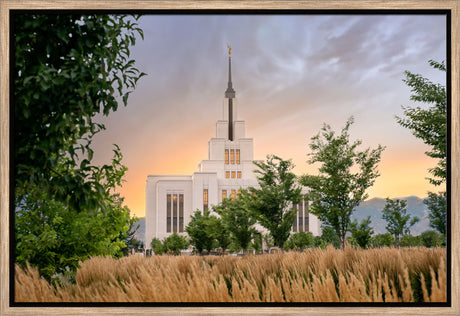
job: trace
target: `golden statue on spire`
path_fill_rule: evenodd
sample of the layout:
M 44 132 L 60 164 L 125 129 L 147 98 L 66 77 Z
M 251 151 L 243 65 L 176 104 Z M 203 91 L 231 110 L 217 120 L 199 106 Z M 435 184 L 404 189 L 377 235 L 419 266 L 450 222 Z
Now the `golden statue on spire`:
M 231 57 L 231 47 L 232 46 L 228 45 L 227 44 L 229 57 Z

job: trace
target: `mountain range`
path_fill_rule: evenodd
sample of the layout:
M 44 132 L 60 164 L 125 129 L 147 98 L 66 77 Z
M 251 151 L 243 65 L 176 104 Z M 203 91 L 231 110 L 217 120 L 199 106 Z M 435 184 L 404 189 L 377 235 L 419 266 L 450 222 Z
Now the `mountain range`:
M 372 198 L 361 203 L 352 214 L 351 219 L 360 222 L 369 216 L 371 217 L 371 225 L 374 229 L 374 234 L 386 233 L 386 222 L 382 217 L 382 210 L 386 204 L 386 200 L 382 198 Z M 407 200 L 407 212 L 412 216 L 416 216 L 421 220 L 410 229 L 412 235 L 418 235 L 423 232 L 430 229 L 429 224 L 428 211 L 426 206 L 421 198 L 414 196 L 399 198 L 401 200 Z M 139 227 L 135 234 L 135 239 L 144 240 L 145 232 L 145 217 L 140 217 L 137 223 Z
M 369 216 L 371 217 L 371 225 L 374 229 L 374 233 L 377 234 L 386 233 L 386 222 L 382 217 L 382 211 L 386 203 L 386 199 L 380 198 L 372 198 L 374 199 L 367 200 L 361 203 L 352 214 L 351 219 L 360 222 Z M 416 216 L 421 220 L 411 227 L 410 231 L 412 235 L 418 235 L 427 230 L 432 230 L 429 226 L 428 209 L 421 198 L 414 196 L 398 198 L 400 200 L 407 200 L 407 213 L 411 215 L 411 217 Z

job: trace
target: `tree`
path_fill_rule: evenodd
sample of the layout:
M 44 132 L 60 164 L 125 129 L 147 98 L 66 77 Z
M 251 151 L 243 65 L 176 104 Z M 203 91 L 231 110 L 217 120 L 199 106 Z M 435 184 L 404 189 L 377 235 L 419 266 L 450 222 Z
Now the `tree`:
M 129 227 L 128 231 L 120 233 L 120 238 L 125 241 L 126 247 L 123 251 L 123 255 L 126 256 L 133 249 L 136 251 L 141 248 L 143 248 L 143 242 L 135 238 L 135 235 L 140 226 L 140 224 L 135 224 L 138 220 L 139 219 L 135 216 L 134 216 L 129 219 Z M 120 197 L 120 202 L 121 202 L 125 199 Z M 121 195 L 117 194 L 115 195 L 119 196 Z
M 361 248 L 367 248 L 371 239 L 373 233 L 374 233 L 373 229 L 370 225 L 371 223 L 370 216 L 368 216 L 368 217 L 358 224 L 357 220 L 354 220 L 350 225 L 352 237 Z
M 274 242 L 273 238 L 270 233 L 262 233 L 262 240 L 264 244 L 265 242 L 265 246 L 269 249 L 272 247 L 274 247 Z
M 363 151 L 357 151 L 357 147 L 362 144 L 361 140 L 350 143 L 349 129 L 354 120 L 352 116 L 347 122 L 340 135 L 336 135 L 329 125 L 324 124 L 320 132 L 311 139 L 310 148 L 311 150 L 309 164 L 321 163 L 319 169 L 320 175 L 305 175 L 301 177 L 300 184 L 310 188 L 309 197 L 311 202 L 310 212 L 318 216 L 321 221 L 334 229 L 340 240 L 342 249 L 345 245 L 345 235 L 349 231 L 350 217 L 357 206 L 368 197 L 366 190 L 371 187 L 378 176 L 377 165 L 384 147 L 380 146 L 372 150 L 368 148 Z
M 273 238 L 275 246 L 282 247 L 289 236 L 296 214 L 293 204 L 298 204 L 302 198 L 301 187 L 296 184 L 296 177 L 291 171 L 294 166 L 291 160 L 284 160 L 279 157 L 272 155 L 268 155 L 266 163 L 262 161 L 253 163 L 258 167 L 255 171 L 260 189 L 249 187 L 251 199 L 249 208 L 251 209 L 258 222 L 269 231 Z
M 15 47 L 14 82 L 14 170 L 16 190 L 16 196 L 22 196 L 34 189 L 39 188 L 55 200 L 62 202 L 75 210 L 99 208 L 105 209 L 107 205 L 104 198 L 102 183 L 90 179 L 93 175 L 90 165 L 94 151 L 90 147 L 93 135 L 106 128 L 101 124 L 92 120 L 97 113 L 107 115 L 118 108 L 118 96 L 126 106 L 129 95 L 134 89 L 139 78 L 146 74 L 139 72 L 130 56 L 129 47 L 135 44 L 136 34 L 142 35 L 142 30 L 137 27 L 137 18 L 121 16 L 66 14 L 14 14 L 14 43 Z
M 135 44 L 136 34 L 142 35 L 142 31 L 137 25 L 137 17 L 98 15 L 83 15 L 73 14 L 13 14 L 14 33 L 13 104 L 13 145 L 16 243 L 15 254 L 17 263 L 24 264 L 27 260 L 38 266 L 41 273 L 47 277 L 57 272 L 76 268 L 80 260 L 97 255 L 120 255 L 120 249 L 126 246 L 125 235 L 129 228 L 129 208 L 121 206 L 121 201 L 114 193 L 116 188 L 121 185 L 126 169 L 121 163 L 121 151 L 116 145 L 111 163 L 101 166 L 92 165 L 93 151 L 90 146 L 94 135 L 105 128 L 102 124 L 94 122 L 94 116 L 100 113 L 106 115 L 118 109 L 118 97 L 126 105 L 129 94 L 133 91 L 139 78 L 146 74 L 139 72 L 130 56 L 129 47 Z
M 139 250 L 144 248 L 143 246 L 143 242 L 135 238 L 132 238 L 127 244 L 127 248 L 124 249 L 123 254 L 125 256 L 126 256 L 132 251 L 136 252 Z
M 126 206 L 122 206 L 122 198 L 108 190 L 104 197 L 105 201 L 111 205 L 103 211 L 98 209 L 83 211 L 74 209 L 60 201 L 50 200 L 48 193 L 40 190 L 33 190 L 16 202 L 15 223 L 15 257 L 18 264 L 25 266 L 27 262 L 38 267 L 41 275 L 50 280 L 53 275 L 66 272 L 68 270 L 74 274 L 80 263 L 90 257 L 100 255 L 122 256 L 129 234 L 129 226 L 132 221 L 129 215 L 129 210 Z M 122 158 L 121 153 L 116 151 L 113 163 L 113 169 L 105 168 L 104 176 L 107 181 L 103 187 L 105 192 L 108 183 L 115 182 L 124 175 L 125 168 L 120 163 Z
M 431 231 L 426 231 L 421 233 L 420 236 L 423 246 L 430 248 L 430 247 L 434 247 L 441 246 L 443 243 L 443 235 L 436 232 L 437 231 L 429 230 Z
M 428 192 L 429 197 L 423 201 L 427 206 L 429 211 L 428 215 L 430 222 L 430 227 L 434 228 L 443 235 L 446 236 L 447 220 L 447 209 L 446 192 L 442 192 L 437 194 L 436 193 Z
M 150 244 L 151 248 L 156 255 L 160 255 L 166 252 L 166 250 L 163 243 L 160 239 L 156 238 L 153 238 Z
M 257 231 L 254 227 L 256 220 L 252 215 L 248 203 L 248 193 L 243 190 L 236 199 L 225 199 L 219 204 L 213 207 L 213 211 L 220 215 L 224 227 L 227 233 L 228 232 L 236 250 L 240 250 L 247 251 L 254 237 L 257 233 Z
M 410 100 L 429 104 L 429 108 L 414 107 L 416 108 L 403 107 L 405 118 L 396 116 L 397 122 L 402 126 L 410 129 L 414 136 L 421 139 L 424 143 L 431 147 L 430 151 L 424 152 L 428 156 L 438 160 L 436 167 L 429 169 L 429 173 L 433 176 L 427 179 L 433 184 L 438 186 L 446 182 L 447 170 L 447 97 L 445 87 L 440 84 L 436 84 L 418 74 L 414 74 L 408 71 L 405 71 L 406 78 L 403 80 L 411 89 L 412 94 Z M 424 200 L 429 210 L 430 226 L 436 229 L 445 236 L 446 234 L 446 191 L 437 193 L 428 192 L 428 198 Z M 444 62 L 441 63 L 430 60 L 429 64 L 434 68 L 444 72 L 447 70 Z
M 336 248 L 340 248 L 341 246 L 341 242 L 335 230 L 331 227 L 327 225 L 323 224 L 322 227 L 322 232 L 321 239 L 323 242 L 323 244 L 327 245 L 331 244 Z
M 207 227 L 207 231 L 209 231 L 209 234 L 214 237 L 217 243 L 215 246 L 221 248 L 223 253 L 226 249 L 228 249 L 231 244 L 230 232 L 229 231 L 227 227 L 224 223 L 222 219 L 212 215 L 211 217 L 210 215 L 209 221 Z
M 203 211 L 203 214 L 199 209 L 191 215 L 191 219 L 189 223 L 185 229 L 190 238 L 190 244 L 194 247 L 196 252 L 200 255 L 205 248 L 209 253 L 216 245 L 216 241 L 214 227 L 212 217 L 216 217 L 210 215 L 210 211 L 208 210 Z
M 408 234 L 407 235 L 403 235 L 401 238 L 400 246 L 403 247 L 419 247 L 423 245 L 423 243 L 421 237 L 422 236 L 415 236 Z
M 402 107 L 406 118 L 396 117 L 397 122 L 402 126 L 411 130 L 414 136 L 421 139 L 426 144 L 432 148 L 424 154 L 430 157 L 438 160 L 437 166 L 428 170 L 434 178 L 428 178 L 430 182 L 435 185 L 440 185 L 446 181 L 447 126 L 447 100 L 445 87 L 439 84 L 435 84 L 418 74 L 414 74 L 408 71 L 405 71 L 406 78 L 403 80 L 411 89 L 412 94 L 410 99 L 414 101 L 426 103 L 432 105 L 426 109 L 419 107 L 412 108 L 406 107 Z M 430 60 L 429 64 L 435 68 L 445 72 L 446 68 L 444 62 L 440 63 Z
M 291 249 L 302 250 L 308 247 L 309 247 L 313 246 L 314 242 L 314 237 L 312 233 L 310 232 L 298 232 L 291 235 L 284 245 L 284 249 Z
M 400 245 L 402 236 L 410 234 L 410 228 L 420 220 L 416 216 L 411 219 L 411 215 L 407 213 L 407 201 L 398 199 L 394 200 L 387 198 L 385 207 L 382 211 L 382 218 L 386 220 L 387 222 L 386 228 L 388 232 L 394 236 L 397 245 Z
M 373 247 L 380 247 L 385 246 L 389 247 L 395 244 L 395 240 L 394 236 L 389 233 L 384 233 L 386 234 L 378 234 L 371 238 L 370 244 L 371 243 Z
M 185 237 L 180 235 L 176 232 L 174 232 L 174 233 L 164 239 L 163 244 L 163 245 L 165 252 L 170 253 L 175 255 L 179 255 L 181 250 L 187 248 L 188 244 L 188 243 Z

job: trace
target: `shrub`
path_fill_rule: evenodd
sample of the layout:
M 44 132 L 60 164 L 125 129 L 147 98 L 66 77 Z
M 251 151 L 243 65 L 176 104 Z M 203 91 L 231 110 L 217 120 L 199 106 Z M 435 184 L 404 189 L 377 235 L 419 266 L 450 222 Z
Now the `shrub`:
M 373 247 L 381 247 L 385 246 L 389 247 L 393 245 L 395 243 L 395 239 L 394 236 L 389 233 L 384 233 L 386 234 L 379 234 L 373 237 L 372 237 L 370 242 Z
M 418 247 L 423 245 L 420 236 L 407 235 L 403 235 L 405 236 L 402 236 L 400 246 L 405 247 Z
M 433 230 L 429 230 L 431 231 L 426 231 L 422 233 L 421 233 L 420 237 L 422 245 L 429 248 L 439 246 L 443 244 L 443 238 L 444 236 Z
M 288 250 L 293 249 L 298 250 L 302 250 L 308 247 L 309 247 L 313 246 L 314 242 L 314 237 L 312 233 L 311 232 L 305 233 L 307 232 L 298 232 L 291 235 L 284 245 L 283 249 Z
M 153 238 L 150 245 L 152 249 L 155 254 L 160 255 L 166 252 L 166 251 L 162 242 L 162 241 L 157 238 Z
M 176 232 L 175 232 L 163 240 L 163 245 L 164 251 L 171 254 L 178 255 L 179 255 L 181 250 L 187 248 L 188 244 L 188 243 L 187 239 L 183 236 L 180 235 Z

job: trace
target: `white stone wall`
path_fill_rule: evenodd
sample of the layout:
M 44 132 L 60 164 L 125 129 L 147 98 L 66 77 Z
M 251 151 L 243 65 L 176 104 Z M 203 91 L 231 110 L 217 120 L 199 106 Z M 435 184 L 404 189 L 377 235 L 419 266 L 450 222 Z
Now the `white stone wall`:
M 184 194 L 184 228 L 188 224 L 191 213 L 192 205 L 192 177 L 187 175 L 166 175 L 162 176 L 157 175 L 153 176 L 148 176 L 146 187 L 146 222 L 145 243 L 148 249 L 150 247 L 150 243 L 153 238 L 157 238 L 162 239 L 171 234 L 167 233 L 166 220 L 167 216 L 166 211 L 166 194 Z

